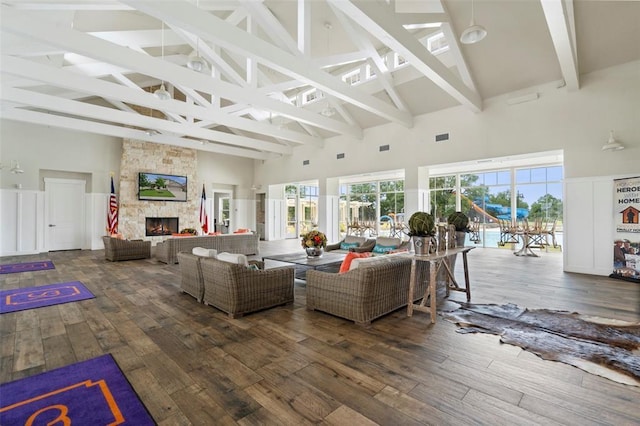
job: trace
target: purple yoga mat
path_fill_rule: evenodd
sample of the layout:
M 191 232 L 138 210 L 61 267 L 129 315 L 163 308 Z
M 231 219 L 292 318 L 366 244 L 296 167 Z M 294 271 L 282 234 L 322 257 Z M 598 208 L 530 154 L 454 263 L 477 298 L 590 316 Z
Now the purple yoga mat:
M 59 283 L 34 287 L 13 289 L 0 291 L 0 313 L 6 313 L 36 308 L 70 302 L 88 299 L 96 297 L 79 281 L 73 282 Z
M 99 357 L 0 385 L 1 404 L 0 409 L 0 425 L 22 425 L 31 420 L 33 425 L 59 424 L 88 425 L 107 425 L 111 424 L 143 426 L 156 424 L 142 403 L 111 355 L 107 354 Z
M 36 271 L 42 270 L 55 269 L 53 262 L 49 260 L 44 261 L 26 262 L 21 263 L 7 264 L 0 264 L 0 274 L 5 274 Z

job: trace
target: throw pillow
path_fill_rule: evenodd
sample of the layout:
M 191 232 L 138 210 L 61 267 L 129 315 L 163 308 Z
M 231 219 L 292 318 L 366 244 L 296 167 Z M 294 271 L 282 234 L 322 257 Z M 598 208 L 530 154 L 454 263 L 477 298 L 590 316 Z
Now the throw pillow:
M 388 252 L 396 249 L 398 247 L 394 246 L 390 246 L 378 245 L 377 243 L 372 251 L 372 252 L 378 254 L 384 254 L 388 253 Z
M 253 270 L 258 271 L 260 270 L 258 266 L 259 265 L 253 264 L 249 264 L 247 267 L 248 270 Z
M 349 271 L 353 259 L 360 258 L 367 258 L 371 256 L 371 252 L 355 253 L 357 252 L 349 252 L 343 261 L 339 270 L 339 273 L 344 273 Z
M 353 243 L 341 242 L 340 247 L 341 250 L 347 250 L 347 251 L 352 248 L 355 248 L 359 246 L 359 243 L 355 242 Z
M 208 233 L 209 236 L 215 236 L 220 235 L 223 233 L 219 231 L 215 231 L 217 232 Z

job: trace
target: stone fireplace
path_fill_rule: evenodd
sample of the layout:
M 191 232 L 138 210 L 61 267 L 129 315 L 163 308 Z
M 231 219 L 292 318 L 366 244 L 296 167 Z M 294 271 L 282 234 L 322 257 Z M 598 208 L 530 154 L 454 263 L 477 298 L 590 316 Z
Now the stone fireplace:
M 119 188 L 117 192 L 119 200 L 119 230 L 126 238 L 133 239 L 141 238 L 157 242 L 162 240 L 172 233 L 184 228 L 190 228 L 199 229 L 199 207 L 201 191 L 197 187 L 199 180 L 196 173 L 197 167 L 197 150 L 162 144 L 152 143 L 129 139 L 124 139 L 120 170 Z M 149 172 L 183 176 L 187 176 L 187 201 L 183 202 L 138 200 L 138 176 L 139 172 Z M 174 223 L 165 222 L 159 224 L 164 229 L 162 234 L 149 235 L 147 219 L 177 219 Z

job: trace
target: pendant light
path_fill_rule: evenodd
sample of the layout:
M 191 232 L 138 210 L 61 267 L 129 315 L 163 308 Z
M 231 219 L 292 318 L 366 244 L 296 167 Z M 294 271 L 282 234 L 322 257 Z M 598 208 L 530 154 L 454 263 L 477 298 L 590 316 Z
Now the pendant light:
M 610 133 L 609 139 L 608 141 L 602 148 L 603 151 L 615 151 L 622 150 L 625 148 L 623 144 L 618 141 L 614 138 L 614 134 L 613 129 Z
M 207 68 L 207 64 L 205 60 L 199 55 L 199 37 L 197 37 L 196 42 L 196 50 L 195 55 L 189 57 L 189 59 L 187 63 L 187 67 L 197 72 L 204 72 Z M 199 8 L 199 0 L 196 0 L 196 8 Z
M 158 89 L 154 92 L 154 96 L 161 100 L 167 100 L 171 99 L 171 94 L 167 91 L 165 87 L 164 80 L 163 80 L 159 89 Z M 163 20 L 162 24 L 161 41 L 162 39 L 161 55 L 163 61 L 164 59 L 164 30 L 165 26 Z
M 196 50 L 195 55 L 190 57 L 187 63 L 187 67 L 197 72 L 204 72 L 207 68 L 207 63 L 203 58 L 199 56 L 199 38 L 197 38 L 196 43 Z
M 460 37 L 461 43 L 466 44 L 473 44 L 478 42 L 485 38 L 487 34 L 486 30 L 483 26 L 475 24 L 474 13 L 474 0 L 471 0 L 472 9 L 470 26 L 463 31 Z

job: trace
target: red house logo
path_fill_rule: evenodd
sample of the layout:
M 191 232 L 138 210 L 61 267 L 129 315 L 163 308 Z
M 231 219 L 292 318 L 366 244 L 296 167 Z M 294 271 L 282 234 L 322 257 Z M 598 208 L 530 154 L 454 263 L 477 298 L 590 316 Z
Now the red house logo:
M 631 206 L 629 206 L 622 211 L 620 212 L 622 216 L 622 223 L 625 224 L 638 224 L 639 222 L 639 218 L 640 210 L 637 209 Z

